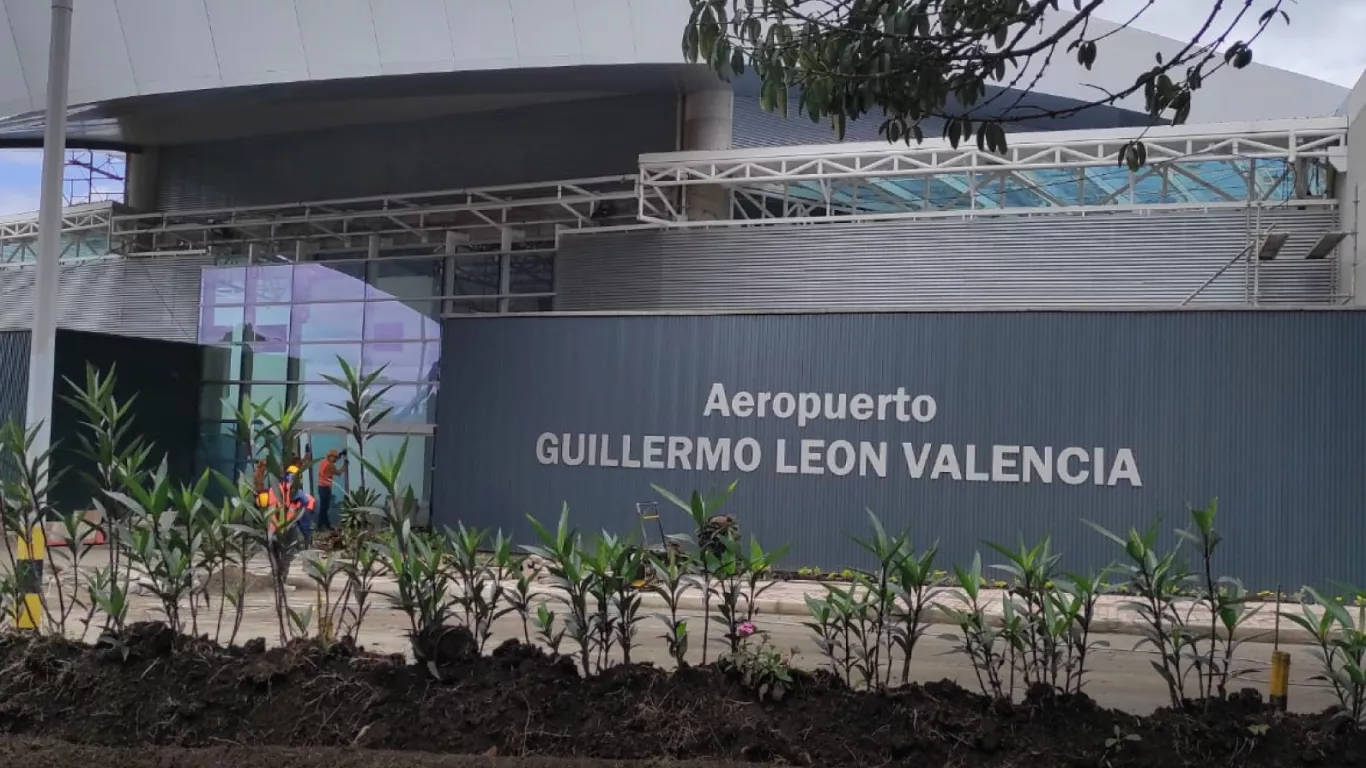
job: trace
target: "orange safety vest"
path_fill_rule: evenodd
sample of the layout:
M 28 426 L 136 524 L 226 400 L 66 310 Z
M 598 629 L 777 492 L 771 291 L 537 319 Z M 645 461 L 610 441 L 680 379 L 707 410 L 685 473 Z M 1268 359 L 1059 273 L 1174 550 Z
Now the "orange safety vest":
M 301 492 L 300 497 L 292 500 L 287 504 L 281 503 L 282 495 L 287 495 L 289 491 L 289 484 L 283 484 L 270 490 L 268 496 L 268 503 L 273 511 L 268 520 L 268 530 L 272 533 L 276 532 L 279 528 L 286 527 L 295 521 L 301 511 L 313 512 L 315 507 L 315 500 L 313 496 Z

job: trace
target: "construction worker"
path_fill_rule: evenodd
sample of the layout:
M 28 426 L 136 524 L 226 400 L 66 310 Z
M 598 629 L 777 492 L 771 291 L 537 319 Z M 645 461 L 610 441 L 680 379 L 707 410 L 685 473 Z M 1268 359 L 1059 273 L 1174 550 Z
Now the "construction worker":
M 318 468 L 317 483 L 318 497 L 317 530 L 321 531 L 330 530 L 338 526 L 334 526 L 329 514 L 332 508 L 334 481 L 340 470 L 344 470 L 346 451 L 330 450 Z
M 315 510 L 316 502 L 314 498 L 301 489 L 293 493 L 293 485 L 299 471 L 297 466 L 292 465 L 287 468 L 285 476 L 278 485 L 260 494 L 260 500 L 269 510 L 268 531 L 287 544 L 293 544 L 296 534 L 306 547 L 311 542 L 312 517 Z

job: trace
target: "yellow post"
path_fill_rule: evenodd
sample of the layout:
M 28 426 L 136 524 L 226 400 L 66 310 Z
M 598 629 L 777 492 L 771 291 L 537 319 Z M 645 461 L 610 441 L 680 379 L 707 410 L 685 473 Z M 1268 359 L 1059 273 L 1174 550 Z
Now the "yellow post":
M 46 543 L 44 526 L 40 523 L 33 526 L 28 537 L 21 535 L 17 537 L 17 567 L 16 580 L 18 588 L 14 619 L 16 628 L 36 630 L 41 626 L 42 613 L 43 567 L 46 556 Z
M 1290 656 L 1288 652 L 1278 650 L 1273 652 L 1270 679 L 1270 702 L 1276 710 L 1284 712 L 1288 705 L 1288 689 L 1290 662 Z

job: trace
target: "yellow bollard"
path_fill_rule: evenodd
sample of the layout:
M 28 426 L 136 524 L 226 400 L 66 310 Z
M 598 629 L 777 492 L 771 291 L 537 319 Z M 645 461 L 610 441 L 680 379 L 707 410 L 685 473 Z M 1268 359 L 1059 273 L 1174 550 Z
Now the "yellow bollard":
M 1270 677 L 1270 702 L 1273 708 L 1282 712 L 1286 711 L 1288 704 L 1288 691 L 1290 660 L 1290 656 L 1288 652 L 1278 650 L 1273 652 Z
M 14 619 L 16 628 L 21 629 L 37 630 L 41 625 L 42 610 L 43 568 L 46 555 L 46 542 L 44 526 L 40 523 L 32 526 L 29 537 L 17 536 L 16 576 L 18 599 L 16 603 Z

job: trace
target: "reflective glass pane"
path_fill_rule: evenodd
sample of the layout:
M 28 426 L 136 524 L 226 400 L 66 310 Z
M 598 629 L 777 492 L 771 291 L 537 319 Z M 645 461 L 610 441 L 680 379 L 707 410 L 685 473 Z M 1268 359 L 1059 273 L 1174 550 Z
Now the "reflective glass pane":
M 314 343 L 292 345 L 292 354 L 299 360 L 298 381 L 325 382 L 324 376 L 343 377 L 343 370 L 337 358 L 345 360 L 353 369 L 361 364 L 362 348 L 359 344 Z
M 432 462 L 432 440 L 431 436 L 407 435 L 383 435 L 371 437 L 365 444 L 365 453 L 367 460 L 373 463 L 383 459 L 396 457 L 406 441 L 403 464 L 400 470 L 397 487 L 401 489 L 412 488 L 415 497 L 425 506 L 430 500 L 428 485 Z M 355 447 L 352 443 L 351 450 L 355 453 Z
M 370 373 L 383 368 L 383 378 L 388 381 L 401 382 L 417 382 L 429 380 L 434 376 L 439 357 L 439 342 L 407 342 L 403 343 L 379 344 L 372 343 L 365 345 L 363 355 L 363 372 Z
M 537 293 L 548 293 L 554 291 L 554 261 L 553 254 L 545 253 L 515 254 L 511 256 L 510 272 L 510 292 L 514 294 Z
M 205 420 L 216 421 L 228 421 L 236 418 L 239 391 L 239 384 L 207 383 L 202 386 L 201 394 L 200 417 Z
M 291 307 L 281 305 L 248 308 L 244 321 L 249 328 L 244 330 L 244 336 L 246 341 L 269 341 L 283 343 L 289 339 L 291 316 Z
M 243 348 L 239 346 L 212 346 L 203 348 L 203 364 L 202 375 L 204 381 L 232 381 L 239 380 L 242 375 L 241 371 Z
M 292 339 L 296 342 L 321 341 L 338 341 L 361 340 L 364 328 L 365 304 L 360 302 L 296 305 L 293 309 Z
M 288 347 L 283 344 L 261 344 L 248 345 L 243 365 L 249 379 L 253 381 L 287 381 L 289 377 L 289 362 Z
M 283 264 L 281 265 L 253 266 L 247 268 L 247 291 L 250 303 L 287 303 L 292 300 L 293 264 Z
M 433 385 L 393 385 L 380 400 L 384 406 L 392 408 L 385 423 L 420 424 L 435 424 L 435 408 L 437 387 Z
M 440 323 L 430 317 L 435 308 L 435 302 L 402 301 L 375 301 L 366 303 L 364 314 L 364 338 L 368 341 L 399 341 L 440 339 Z
M 300 264 L 294 268 L 293 303 L 339 301 L 365 298 L 365 262 L 345 262 Z
M 246 270 L 242 268 L 207 268 L 202 271 L 201 286 L 201 305 L 244 304 L 246 295 Z
M 201 344 L 230 343 L 242 340 L 245 311 L 243 307 L 216 307 L 208 305 L 201 305 L 198 339 Z
M 434 258 L 426 259 L 403 258 L 377 261 L 373 266 L 373 285 L 369 288 L 368 297 L 378 299 L 427 299 L 441 294 L 440 280 L 441 272 L 441 259 Z
M 459 255 L 454 258 L 454 285 L 453 296 L 498 294 L 500 263 L 501 256 L 497 254 L 477 254 L 473 255 Z
M 327 423 L 344 421 L 346 417 L 343 411 L 333 406 L 343 406 L 346 402 L 346 390 L 328 383 L 299 384 L 299 399 L 305 406 L 303 420 L 311 422 L 322 422 Z
M 250 384 L 248 388 L 248 399 L 254 405 L 265 407 L 272 414 L 281 414 L 287 406 L 287 386 L 283 384 Z

